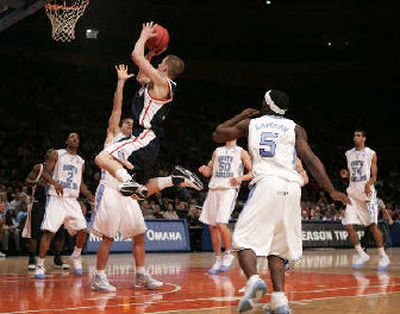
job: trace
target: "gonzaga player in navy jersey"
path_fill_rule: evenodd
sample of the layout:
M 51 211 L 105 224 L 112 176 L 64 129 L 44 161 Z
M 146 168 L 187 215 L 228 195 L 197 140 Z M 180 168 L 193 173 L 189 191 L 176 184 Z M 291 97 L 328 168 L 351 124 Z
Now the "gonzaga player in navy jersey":
M 384 249 L 384 243 L 382 233 L 377 225 L 378 221 L 378 207 L 376 191 L 374 187 L 377 177 L 378 168 L 377 163 L 377 155 L 373 150 L 365 146 L 366 135 L 364 130 L 355 130 L 353 137 L 355 147 L 346 152 L 347 166 L 349 171 L 343 173 L 349 173 L 349 186 L 346 191 L 352 203 L 346 206 L 344 218 L 342 222 L 346 227 L 351 242 L 355 248 L 357 253 L 353 258 L 353 268 L 358 269 L 362 268 L 365 262 L 369 260 L 369 257 L 362 248 L 356 231 L 353 225 L 363 225 L 369 228 L 375 241 L 379 254 L 378 270 L 385 270 L 391 262 Z
M 144 50 L 146 41 L 155 35 L 155 24 L 151 23 L 144 24 L 141 34 L 135 45 L 132 55 L 132 59 L 139 68 L 138 80 L 142 85 L 141 89 L 135 95 L 132 107 L 132 115 L 134 122 L 133 138 L 107 146 L 96 158 L 96 164 L 102 169 L 106 171 L 122 183 L 120 190 L 126 197 L 134 194 L 141 199 L 147 195 L 149 186 L 142 186 L 147 180 L 148 170 L 156 163 L 160 147 L 160 142 L 159 138 L 162 133 L 162 123 L 168 112 L 174 97 L 175 84 L 172 80 L 179 76 L 184 71 L 184 63 L 179 57 L 172 55 L 167 55 L 155 69 L 151 64 L 151 57 L 155 55 L 153 51 L 145 57 Z M 132 180 L 124 166 L 142 172 L 136 175 L 135 179 L 140 181 L 140 184 Z M 193 185 L 192 187 L 199 189 L 199 186 Z M 181 177 L 180 183 L 184 181 Z M 182 177 L 186 176 L 182 173 Z
M 241 137 L 248 136 L 249 153 L 252 159 L 253 186 L 248 199 L 238 219 L 233 236 L 233 244 L 238 250 L 239 264 L 248 279 L 243 297 L 239 302 L 238 311 L 243 312 L 251 310 L 255 302 L 265 295 L 267 288 L 266 283 L 257 275 L 257 256 L 267 256 L 272 283 L 271 303 L 265 307 L 265 313 L 290 313 L 289 304 L 284 292 L 285 261 L 295 261 L 302 258 L 301 210 L 300 206 L 301 188 L 303 180 L 296 170 L 296 152 L 300 158 L 321 187 L 328 192 L 332 199 L 349 203 L 347 196 L 335 190 L 320 160 L 312 151 L 308 143 L 306 131 L 293 121 L 284 117 L 289 104 L 288 96 L 281 91 L 271 90 L 266 92 L 263 101 L 261 110 L 262 116 L 258 118 L 253 118 L 261 113 L 257 110 L 249 108 L 217 127 L 213 136 L 215 142 L 221 143 Z
M 251 171 L 251 162 L 249 154 L 240 147 L 236 145 L 236 140 L 226 142 L 225 146 L 219 147 L 214 151 L 212 158 L 207 165 L 203 165 L 199 168 L 199 172 L 207 177 L 211 177 L 209 184 L 209 189 L 199 220 L 205 224 L 209 225 L 213 248 L 216 259 L 214 265 L 207 271 L 211 274 L 215 274 L 229 270 L 234 260 L 234 255 L 231 254 L 231 233 L 227 225 L 236 203 L 236 199 L 240 188 L 241 182 L 251 180 L 252 176 Z M 224 244 L 225 250 L 223 256 L 221 253 L 221 237 Z M 246 168 L 247 174 L 243 176 L 243 168 Z
M 80 275 L 82 274 L 81 252 L 86 239 L 86 220 L 83 215 L 81 207 L 77 199 L 80 193 L 87 197 L 90 201 L 94 201 L 94 196 L 87 188 L 82 179 L 82 175 L 84 171 L 84 161 L 77 153 L 80 141 L 78 133 L 70 133 L 66 141 L 66 149 L 53 150 L 49 158 L 46 162 L 46 166 L 44 170 L 52 173 L 52 181 L 57 183 L 49 187 L 48 192 L 45 214 L 41 228 L 43 232 L 40 244 L 39 256 L 36 268 L 35 278 L 42 279 L 46 277 L 45 272 L 44 261 L 52 239 L 55 233 L 63 224 L 71 233 L 77 233 L 76 238 L 76 245 L 73 253 L 71 257 L 73 263 L 75 274 Z
M 24 228 L 22 232 L 22 236 L 28 239 L 27 251 L 29 256 L 28 265 L 28 270 L 36 270 L 36 260 L 35 256 L 36 254 L 37 242 L 39 241 L 42 234 L 41 227 L 45 211 L 47 189 L 51 183 L 60 194 L 63 190 L 63 187 L 57 182 L 53 180 L 50 174 L 46 171 L 44 171 L 45 163 L 37 163 L 33 168 L 26 179 L 26 183 L 32 186 L 32 199 L 28 211 L 27 217 Z M 54 262 L 55 267 L 65 269 L 69 269 L 69 264 L 63 262 L 61 255 L 64 245 L 64 241 L 65 235 L 64 230 L 60 228 L 55 237 L 54 245 L 55 249 Z M 49 149 L 46 153 L 46 161 L 49 157 L 54 149 Z

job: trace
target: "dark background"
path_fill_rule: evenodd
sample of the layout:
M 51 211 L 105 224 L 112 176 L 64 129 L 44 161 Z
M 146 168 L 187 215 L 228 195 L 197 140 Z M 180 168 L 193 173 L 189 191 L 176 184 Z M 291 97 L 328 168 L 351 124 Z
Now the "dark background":
M 307 129 L 310 142 L 334 179 L 344 163 L 344 152 L 352 146 L 352 134 L 355 128 L 365 128 L 368 133 L 367 145 L 376 150 L 378 155 L 380 178 L 394 197 L 398 191 L 399 154 L 400 150 L 397 108 L 399 97 L 399 11 L 396 2 L 360 0 L 330 1 L 272 0 L 270 5 L 258 0 L 241 1 L 179 0 L 163 1 L 93 0 L 77 24 L 75 41 L 65 44 L 55 42 L 51 37 L 51 26 L 43 9 L 0 33 L 0 66 L 1 72 L 0 95 L 0 164 L 3 180 L 16 180 L 25 177 L 34 160 L 39 160 L 47 148 L 54 146 L 61 147 L 68 130 L 78 130 L 82 136 L 82 155 L 90 161 L 100 149 L 103 141 L 116 81 L 114 64 L 122 62 L 129 64 L 133 73 L 137 71 L 130 59 L 130 53 L 139 34 L 142 22 L 153 20 L 168 28 L 171 38 L 168 52 L 182 57 L 186 64 L 186 73 L 178 80 L 179 88 L 175 107 L 166 121 L 166 137 L 161 158 L 164 167 L 179 163 L 194 169 L 209 159 L 216 145 L 211 142 L 211 134 L 216 125 L 248 106 L 258 107 L 266 88 L 276 88 L 287 92 L 291 101 L 289 116 Z M 129 114 L 129 102 L 137 86 L 133 80 L 125 86 L 126 114 Z M 99 29 L 98 40 L 87 39 L 84 32 L 88 28 Z

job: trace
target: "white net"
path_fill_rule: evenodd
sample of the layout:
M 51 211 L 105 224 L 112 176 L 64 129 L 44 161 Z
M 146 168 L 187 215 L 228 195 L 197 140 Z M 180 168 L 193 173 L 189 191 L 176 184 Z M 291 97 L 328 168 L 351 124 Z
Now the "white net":
M 45 9 L 47 15 L 50 20 L 52 28 L 52 38 L 57 41 L 69 42 L 75 39 L 75 26 L 78 20 L 83 14 L 86 8 L 89 3 L 89 0 L 71 0 L 67 1 L 53 0 L 46 0 Z

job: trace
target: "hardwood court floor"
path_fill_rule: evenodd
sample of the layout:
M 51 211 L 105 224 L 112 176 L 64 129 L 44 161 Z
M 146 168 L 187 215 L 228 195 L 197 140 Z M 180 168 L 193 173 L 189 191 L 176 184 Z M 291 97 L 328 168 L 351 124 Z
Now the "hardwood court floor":
M 91 291 L 89 287 L 90 280 L 95 268 L 95 256 L 85 256 L 85 274 L 81 277 L 77 277 L 66 271 L 53 270 L 51 266 L 52 258 L 47 259 L 49 277 L 44 280 L 34 280 L 33 275 L 26 270 L 27 258 L 21 257 L 0 259 L 0 313 L 181 313 L 236 313 L 236 306 L 241 296 L 239 289 L 246 283 L 236 264 L 232 271 L 212 277 L 205 272 L 214 260 L 210 253 L 175 253 L 173 254 L 149 254 L 147 260 L 148 267 L 153 276 L 168 283 L 158 291 L 135 289 L 131 283 L 133 271 L 132 260 L 129 254 L 112 255 L 107 270 L 110 282 L 119 288 L 115 294 L 106 294 Z M 287 273 L 287 291 L 293 314 L 314 313 L 379 313 L 398 314 L 400 306 L 400 249 L 392 249 L 390 253 L 392 264 L 387 272 L 379 273 L 375 270 L 377 261 L 375 249 L 370 251 L 371 259 L 363 270 L 356 272 L 351 269 L 353 250 L 326 250 L 306 251 L 303 262 Z M 265 272 L 264 261 L 260 260 L 259 267 Z M 269 288 L 271 285 L 269 277 L 265 274 Z M 263 313 L 260 308 L 252 313 Z M 268 302 L 270 297 L 268 293 L 264 302 Z

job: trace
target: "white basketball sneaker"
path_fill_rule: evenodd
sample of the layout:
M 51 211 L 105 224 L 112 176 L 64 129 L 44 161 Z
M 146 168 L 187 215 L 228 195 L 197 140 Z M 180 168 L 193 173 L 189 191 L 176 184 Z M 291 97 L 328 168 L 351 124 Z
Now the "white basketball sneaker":
M 102 276 L 98 274 L 95 274 L 92 279 L 90 286 L 93 291 L 102 292 L 114 292 L 117 290 L 115 286 L 111 285 L 108 281 L 107 277 L 105 276 L 106 275 Z
M 355 269 L 361 269 L 364 265 L 370 258 L 367 254 L 361 254 L 363 255 L 358 254 L 354 256 L 353 257 L 353 261 L 352 268 Z
M 148 272 L 143 272 L 145 273 L 136 273 L 135 276 L 135 281 L 134 285 L 138 288 L 155 289 L 159 288 L 164 285 L 164 283 L 153 278 Z
M 239 302 L 238 307 L 238 312 L 241 313 L 246 312 L 251 310 L 258 304 L 259 300 L 263 298 L 267 291 L 267 285 L 259 276 L 255 275 L 250 277 L 246 284 L 246 288 L 243 296 Z
M 45 279 L 46 277 L 45 273 L 45 269 L 44 265 L 41 265 L 37 264 L 36 267 L 35 276 L 33 276 L 37 279 Z
M 213 266 L 209 269 L 208 268 L 208 273 L 212 275 L 215 275 L 221 272 L 222 262 L 223 261 L 222 256 L 216 256 L 216 260 Z
M 221 272 L 225 272 L 229 270 L 232 266 L 233 262 L 235 258 L 235 256 L 229 252 L 225 252 L 222 258 L 222 264 L 220 270 Z
M 378 267 L 378 271 L 385 271 L 389 265 L 390 264 L 390 260 L 388 256 L 386 254 L 379 257 Z
M 78 256 L 71 255 L 71 258 L 74 270 L 75 275 L 80 276 L 81 276 L 83 272 L 82 267 L 82 260 L 80 255 Z

